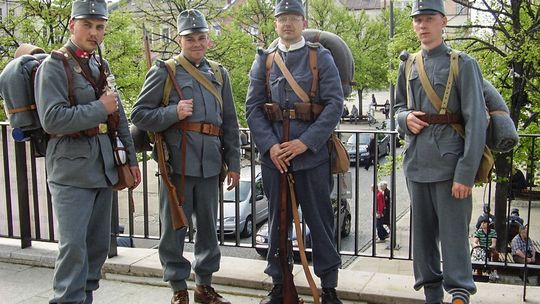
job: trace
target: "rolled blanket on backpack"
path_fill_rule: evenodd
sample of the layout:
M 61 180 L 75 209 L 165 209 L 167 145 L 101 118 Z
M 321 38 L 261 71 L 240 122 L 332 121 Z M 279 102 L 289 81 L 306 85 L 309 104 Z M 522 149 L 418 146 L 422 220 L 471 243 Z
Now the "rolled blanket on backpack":
M 488 127 L 486 145 L 492 150 L 496 152 L 507 152 L 509 151 L 518 144 L 519 138 L 514 123 L 509 115 L 509 110 L 502 97 L 494 86 L 488 81 L 484 79 L 484 95 L 487 107 L 490 117 L 490 122 Z

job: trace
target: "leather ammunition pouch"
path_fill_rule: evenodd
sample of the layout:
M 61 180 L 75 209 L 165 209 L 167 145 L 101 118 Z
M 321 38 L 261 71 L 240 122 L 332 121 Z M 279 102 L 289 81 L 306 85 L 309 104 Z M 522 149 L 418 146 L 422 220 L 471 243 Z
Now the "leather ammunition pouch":
M 294 109 L 281 109 L 278 103 L 265 103 L 264 106 L 265 113 L 267 114 L 267 118 L 271 121 L 281 121 L 285 118 L 291 119 L 296 120 L 294 119 L 305 121 L 315 121 L 325 107 L 323 105 L 311 103 L 298 102 L 294 104 Z

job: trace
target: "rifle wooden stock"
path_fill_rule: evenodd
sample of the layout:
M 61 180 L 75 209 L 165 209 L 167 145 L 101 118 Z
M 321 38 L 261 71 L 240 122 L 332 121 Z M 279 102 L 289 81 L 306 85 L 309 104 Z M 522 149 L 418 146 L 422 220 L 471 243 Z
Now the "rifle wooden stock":
M 279 217 L 279 263 L 282 271 L 283 279 L 283 285 L 282 294 L 283 300 L 282 304 L 294 304 L 303 303 L 303 301 L 298 298 L 298 294 L 294 283 L 291 266 L 289 262 L 289 249 L 292 249 L 292 244 L 288 236 L 289 217 L 288 216 L 288 182 L 286 173 L 282 173 L 280 177 L 280 194 Z M 283 121 L 283 142 L 288 141 L 289 127 L 289 119 L 285 118 Z
M 143 42 L 145 59 L 147 64 L 147 68 L 148 70 L 151 68 L 152 64 L 151 56 L 150 43 L 148 33 L 143 23 Z
M 162 134 L 156 131 L 155 136 L 155 142 L 158 159 L 158 168 L 161 175 L 162 179 L 166 186 L 168 191 L 168 201 L 172 223 L 174 229 L 176 230 L 181 229 L 188 226 L 188 220 L 182 208 L 176 192 L 176 187 L 172 183 L 168 175 L 165 158 L 165 154 L 163 145 L 164 143 Z

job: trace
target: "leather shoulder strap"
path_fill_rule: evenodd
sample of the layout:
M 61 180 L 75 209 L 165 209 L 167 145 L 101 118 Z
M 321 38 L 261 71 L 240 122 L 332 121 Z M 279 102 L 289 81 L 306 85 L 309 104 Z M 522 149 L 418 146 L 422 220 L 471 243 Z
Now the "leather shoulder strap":
M 181 53 L 173 58 L 193 77 L 214 96 L 220 105 L 221 109 L 223 109 L 223 102 L 222 97 L 220 93 L 212 83 L 197 69 L 190 63 L 187 60 Z
M 437 111 L 438 113 L 440 110 L 442 105 L 442 101 L 433 88 L 426 74 L 423 59 L 421 52 L 417 52 L 415 56 L 415 66 L 419 75 L 420 80 L 423 88 L 427 95 L 429 100 Z
M 162 106 L 167 106 L 169 103 L 170 92 L 171 92 L 173 85 L 173 80 L 175 80 L 176 66 L 176 61 L 173 59 L 169 59 L 165 61 L 165 67 L 167 71 L 169 76 L 167 77 L 165 81 L 163 94 L 162 101 Z
M 416 66 L 422 86 L 427 94 L 430 101 L 438 112 L 441 114 L 446 114 L 447 110 L 446 109 L 449 97 L 449 93 L 455 76 L 452 67 L 449 69 L 449 73 L 443 102 L 434 90 L 429 81 L 426 74 L 421 53 L 417 53 L 415 62 Z M 464 127 L 460 124 L 451 124 L 452 128 L 462 137 L 465 135 L 464 131 Z
M 412 68 L 415 59 L 416 53 L 409 55 L 405 64 L 405 71 L 404 71 L 406 83 L 407 103 L 407 108 L 410 108 L 411 101 L 412 97 L 410 85 L 410 81 L 409 80 L 412 72 Z
M 175 75 L 176 65 L 174 65 L 171 67 L 172 65 L 168 63 L 169 60 L 167 60 L 167 63 L 165 66 L 166 69 L 169 77 L 166 79 L 170 79 L 170 81 L 174 87 L 180 99 L 185 99 L 185 98 L 176 80 Z M 168 103 L 168 97 L 167 99 L 167 105 Z M 170 92 L 170 89 L 167 91 Z
M 207 59 L 214 74 L 216 78 L 216 80 L 221 84 L 219 85 L 223 85 L 224 81 L 221 68 L 219 63 L 215 61 Z
M 271 93 L 269 85 L 268 85 L 270 70 L 274 61 L 274 56 L 275 58 L 276 51 L 275 50 L 272 52 L 267 54 L 265 65 L 266 69 L 266 72 L 265 85 L 268 98 L 269 101 L 271 101 Z
M 76 105 L 76 101 L 74 93 L 73 84 L 73 74 L 71 68 L 69 64 L 68 59 L 70 57 L 69 53 L 65 47 L 63 47 L 58 50 L 52 52 L 51 55 L 53 58 L 61 60 L 66 74 L 68 89 L 68 96 L 69 102 L 71 106 L 75 106 Z
M 310 67 L 312 74 L 312 82 L 311 86 L 310 95 L 311 101 L 312 99 L 313 101 L 316 96 L 318 87 L 318 82 L 319 78 L 317 62 L 318 58 L 317 57 L 317 49 L 315 48 L 309 48 L 309 59 Z M 321 35 L 319 31 L 317 35 Z M 317 40 L 319 39 L 317 36 Z
M 299 85 L 294 78 L 284 63 L 282 58 L 278 52 L 277 51 L 274 59 L 287 81 L 297 96 L 304 102 L 310 102 L 309 96 L 307 94 Z

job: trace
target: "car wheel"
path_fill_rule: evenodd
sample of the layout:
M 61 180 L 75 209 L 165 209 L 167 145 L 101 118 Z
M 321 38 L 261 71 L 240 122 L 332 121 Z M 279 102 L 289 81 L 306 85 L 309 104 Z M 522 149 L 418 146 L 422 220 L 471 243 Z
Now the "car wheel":
M 246 219 L 244 228 L 241 233 L 241 236 L 244 237 L 248 237 L 252 235 L 252 229 L 253 221 L 251 215 L 246 218 Z
M 349 215 L 347 216 L 346 216 L 342 225 L 342 229 L 341 234 L 342 237 L 346 237 L 350 235 L 351 229 L 351 216 Z
M 256 251 L 261 257 L 265 258 L 267 257 L 268 249 L 266 248 L 261 248 L 255 247 Z

